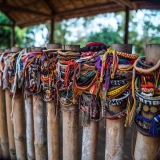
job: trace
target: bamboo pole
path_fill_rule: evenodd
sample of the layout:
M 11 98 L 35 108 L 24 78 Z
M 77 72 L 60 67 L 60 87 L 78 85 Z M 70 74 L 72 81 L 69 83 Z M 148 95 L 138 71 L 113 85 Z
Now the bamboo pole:
M 0 159 L 3 159 L 2 150 L 0 145 Z
M 9 144 L 9 148 L 10 156 L 11 160 L 15 160 L 16 158 L 16 151 L 14 137 L 14 130 L 10 115 L 12 111 L 12 100 L 11 98 L 9 89 L 5 89 L 5 94 L 6 104 L 6 108 L 7 122 L 8 134 Z
M 5 94 L 6 110 L 7 124 L 8 134 L 9 144 L 9 148 L 10 156 L 11 160 L 15 160 L 16 158 L 16 151 L 15 147 L 14 134 L 13 123 L 12 123 L 10 115 L 12 111 L 12 99 L 10 93 L 9 88 L 5 88 Z M 10 49 L 5 49 L 6 52 L 10 52 Z
M 135 152 L 134 154 L 135 160 L 153 160 L 155 157 L 157 153 L 160 146 L 160 137 L 155 138 L 149 137 L 142 135 L 138 130 L 137 136 L 135 148 Z M 150 44 L 146 46 L 146 54 L 145 52 L 146 57 L 146 61 L 152 62 L 153 63 L 157 63 L 160 58 L 160 44 Z M 153 114 L 147 114 L 143 112 L 142 111 L 142 116 L 146 118 L 151 119 L 153 118 Z
M 83 133 L 82 148 L 82 158 L 80 159 L 85 160 L 96 160 L 97 150 L 98 134 L 99 126 L 99 122 L 97 121 L 91 121 L 87 126 L 83 126 Z
M 8 135 L 7 126 L 6 128 L 7 124 L 6 113 L 5 96 L 5 91 L 1 89 L 3 88 L 1 86 L 0 88 L 0 141 L 2 152 L 3 158 L 5 159 L 9 159 L 10 157 L 9 150 Z
M 123 149 L 124 143 L 125 129 L 124 125 L 125 119 L 125 117 L 121 117 L 120 119 L 115 120 L 111 120 L 107 119 L 106 122 L 106 136 L 105 153 L 105 160 L 123 160 L 124 153 Z M 111 48 L 117 51 L 128 53 L 132 54 L 132 45 L 122 44 L 113 44 L 112 43 Z M 109 106 L 109 110 L 113 111 L 114 113 L 118 112 L 117 113 L 121 111 L 121 110 L 120 106 Z
M 79 111 L 78 106 L 77 104 L 66 107 L 62 105 L 61 106 L 62 110 L 63 134 L 63 159 L 66 160 L 77 160 L 78 158 L 78 133 L 79 115 Z M 64 48 L 66 50 L 79 50 L 80 46 L 78 45 L 65 45 Z
M 46 103 L 47 107 L 47 137 L 48 141 L 47 139 L 48 145 L 48 160 L 59 160 L 60 158 L 60 120 L 59 113 L 54 112 L 56 111 L 56 107 L 54 101 L 51 101 Z M 47 44 L 47 49 L 58 49 L 62 48 L 62 45 L 60 44 Z
M 28 96 L 27 98 L 26 96 L 25 103 L 25 107 L 26 123 L 26 134 L 27 150 L 27 156 L 28 160 L 32 160 L 35 159 L 35 155 L 34 140 L 34 130 L 33 115 L 33 98 L 32 96 Z
M 33 95 L 33 109 L 34 131 L 34 140 L 35 152 L 35 156 L 37 160 L 47 160 L 47 141 L 45 127 L 45 114 L 46 114 L 45 110 L 45 106 L 43 104 L 43 100 L 41 95 L 39 94 L 35 95 Z M 39 51 L 43 50 L 39 47 L 34 47 L 36 48 L 31 48 L 31 51 Z
M 45 130 L 45 107 L 44 109 L 45 105 L 44 107 L 43 102 L 41 95 L 37 94 L 39 95 L 34 95 L 33 98 L 33 107 L 34 123 L 34 138 L 35 138 L 34 142 L 35 150 L 35 156 L 37 160 L 47 160 L 47 146 Z
M 16 150 L 17 159 L 25 160 L 27 159 L 26 152 L 26 139 L 25 128 L 26 130 L 25 121 L 25 111 L 24 102 L 24 98 L 22 93 L 20 93 L 17 97 L 13 97 L 12 101 L 13 109 L 13 121 L 14 131 L 14 135 Z M 16 52 L 21 50 L 20 48 L 12 47 L 11 50 L 12 52 Z
M 35 159 L 35 155 L 34 140 L 34 130 L 33 115 L 33 97 L 29 95 L 27 95 L 27 97 L 25 99 L 25 107 L 26 123 L 26 135 L 27 151 L 27 156 L 28 160 L 32 160 Z M 26 48 L 25 51 L 25 53 L 29 53 L 30 52 L 30 48 Z

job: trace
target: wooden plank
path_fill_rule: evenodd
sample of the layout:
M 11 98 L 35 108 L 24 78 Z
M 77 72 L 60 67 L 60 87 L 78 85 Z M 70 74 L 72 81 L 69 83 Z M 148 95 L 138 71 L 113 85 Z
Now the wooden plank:
M 35 11 L 21 7 L 17 7 L 8 5 L 0 4 L 0 9 L 3 9 L 5 13 L 5 10 L 8 10 L 16 12 L 24 12 L 28 14 L 32 14 L 40 16 L 42 16 L 50 18 L 51 16 L 51 15 L 40 12 Z

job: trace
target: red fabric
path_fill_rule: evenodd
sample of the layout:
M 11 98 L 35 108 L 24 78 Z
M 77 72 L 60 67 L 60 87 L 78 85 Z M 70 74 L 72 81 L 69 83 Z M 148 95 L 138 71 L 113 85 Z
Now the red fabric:
M 85 46 L 101 46 L 102 45 L 107 46 L 103 43 L 99 42 L 90 42 Z

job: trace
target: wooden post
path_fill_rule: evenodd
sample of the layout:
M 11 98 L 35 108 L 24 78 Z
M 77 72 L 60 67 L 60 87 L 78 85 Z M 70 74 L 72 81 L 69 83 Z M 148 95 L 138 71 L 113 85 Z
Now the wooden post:
M 129 26 L 129 7 L 126 7 L 125 12 L 126 13 L 125 16 L 125 29 L 124 42 L 126 44 L 128 44 L 128 39 L 129 35 L 128 31 L 129 32 L 128 28 Z
M 6 110 L 7 124 L 8 134 L 9 144 L 9 148 L 10 156 L 11 160 L 15 160 L 16 158 L 16 151 L 15 147 L 14 134 L 13 123 L 12 123 L 10 115 L 12 111 L 12 98 L 10 94 L 10 92 L 8 88 L 5 89 L 5 94 Z M 10 49 L 5 49 L 6 52 L 10 52 Z
M 31 96 L 27 96 L 25 100 L 25 107 L 26 123 L 26 134 L 27 150 L 27 156 L 28 160 L 32 160 L 35 159 L 35 155 L 34 140 L 34 130 L 33 115 L 33 97 Z
M 54 19 L 52 17 L 51 21 L 51 25 L 50 30 L 51 28 L 50 33 L 50 43 L 53 43 L 54 41 Z
M 61 106 L 62 110 L 63 132 L 63 159 L 68 160 L 77 160 L 78 158 L 78 133 L 79 115 L 79 109 L 77 104 L 66 107 L 62 105 Z M 78 45 L 65 45 L 65 50 L 79 50 L 80 46 Z
M 138 130 L 137 136 L 135 148 L 135 152 L 134 154 L 135 160 L 153 160 L 153 158 L 155 158 L 157 152 L 160 146 L 160 137 L 155 138 L 149 137 L 142 135 Z M 157 63 L 160 58 L 160 44 L 150 44 L 146 46 L 146 54 L 145 52 L 146 57 L 146 61 L 152 62 L 153 63 Z M 153 116 L 153 114 L 147 114 L 143 112 L 142 111 L 142 116 L 146 118 L 151 119 Z
M 111 120 L 107 119 L 106 122 L 106 136 L 105 153 L 105 160 L 123 160 L 124 153 L 123 149 L 124 143 L 125 129 L 124 125 L 125 119 L 125 117 L 121 117 L 120 119 L 115 120 Z M 122 44 L 112 44 L 111 47 L 113 49 L 120 52 L 123 52 L 131 54 L 132 52 L 132 45 Z M 109 106 L 109 110 L 113 111 L 114 113 L 118 112 L 117 113 L 121 111 L 121 110 L 120 106 Z
M 24 97 L 22 93 L 21 93 L 17 96 L 12 98 L 13 112 L 13 121 L 14 131 L 14 135 L 16 150 L 17 159 L 25 160 L 27 159 L 26 142 L 26 134 L 25 129 L 26 131 L 25 120 L 25 110 L 24 101 Z M 12 47 L 11 50 L 12 52 L 16 52 L 21 50 L 20 48 Z
M 54 101 L 49 101 L 51 102 L 46 102 L 47 108 L 47 131 L 48 147 L 48 160 L 60 160 L 60 120 L 59 113 L 55 113 L 56 109 L 56 107 Z M 62 45 L 60 44 L 47 44 L 47 49 L 58 49 L 62 48 Z
M 38 95 L 33 95 L 33 109 L 34 125 L 34 138 L 35 154 L 35 159 L 40 160 L 47 160 L 47 140 L 45 128 L 45 118 L 46 114 L 45 107 L 43 104 L 43 100 L 41 94 L 36 94 Z M 39 47 L 34 47 L 36 48 L 31 48 L 32 53 L 33 52 L 39 51 L 43 50 Z
M 9 89 L 5 89 L 5 93 L 6 107 L 7 123 L 8 132 L 9 146 L 10 156 L 11 160 L 15 160 L 16 158 L 16 151 L 14 137 L 14 130 L 10 115 L 12 111 L 12 98 L 11 98 Z
M 87 126 L 83 126 L 83 133 L 82 148 L 82 158 L 80 159 L 85 160 L 96 160 L 97 150 L 98 134 L 99 126 L 99 122 L 97 121 L 91 121 Z
M 35 159 L 35 155 L 34 140 L 34 129 L 33 114 L 33 97 L 31 95 L 27 95 L 27 97 L 25 99 L 25 107 L 26 123 L 26 135 L 27 151 L 27 156 L 28 160 L 32 160 Z M 25 51 L 25 53 L 29 53 L 30 52 L 30 48 L 26 48 Z
M 0 159 L 3 159 L 2 150 L 0 145 Z
M 46 114 L 45 110 L 45 106 L 43 105 L 43 101 L 41 95 L 37 94 L 39 95 L 34 95 L 33 98 L 33 107 L 34 123 L 34 135 L 35 141 L 34 139 L 35 151 L 35 155 L 36 159 L 45 160 L 47 160 L 47 144 L 45 130 L 45 114 Z
M 5 91 L 1 89 L 3 88 L 1 87 L 0 87 L 0 143 L 2 151 L 3 158 L 5 159 L 9 159 L 10 157 L 9 150 L 8 135 L 7 126 L 6 128 L 7 124 L 6 113 L 5 96 Z
M 13 21 L 13 25 L 11 27 L 11 31 L 12 29 L 11 34 L 11 47 L 14 47 L 14 43 L 15 33 L 15 29 L 14 31 L 15 27 L 15 23 Z

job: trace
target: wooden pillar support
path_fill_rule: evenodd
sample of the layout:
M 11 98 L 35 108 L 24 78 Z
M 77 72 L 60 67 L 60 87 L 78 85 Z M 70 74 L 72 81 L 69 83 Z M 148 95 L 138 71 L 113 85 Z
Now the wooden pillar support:
M 34 138 L 35 154 L 35 159 L 39 160 L 47 160 L 47 139 L 45 125 L 46 108 L 45 108 L 41 94 L 40 93 L 36 95 L 33 95 L 33 107 L 34 131 Z M 32 49 L 31 47 L 31 52 L 35 52 L 40 51 L 43 49 L 40 47 L 33 47 Z
M 46 114 L 45 110 L 45 106 L 43 104 L 43 100 L 41 96 L 41 95 L 37 94 L 39 95 L 34 95 L 33 98 L 33 107 L 34 123 L 34 140 L 35 152 L 35 156 L 37 160 L 39 159 L 42 160 L 47 160 L 47 143 L 45 129 L 45 114 Z
M 19 93 L 18 96 L 12 98 L 13 114 L 13 121 L 14 131 L 14 135 L 16 150 L 17 159 L 26 160 L 27 158 L 26 141 L 26 134 L 25 117 L 25 110 L 24 101 L 24 97 L 22 93 Z M 12 52 L 16 52 L 22 50 L 21 48 L 13 47 L 11 49 Z
M 56 107 L 55 104 L 57 104 L 53 101 L 46 103 L 47 107 L 47 131 L 48 147 L 48 160 L 60 160 L 60 120 L 59 113 L 55 113 L 57 105 Z M 47 49 L 58 49 L 62 48 L 62 45 L 60 44 L 47 44 Z
M 135 148 L 135 152 L 134 154 L 135 160 L 153 160 L 155 157 L 158 150 L 160 146 L 160 137 L 155 138 L 149 137 L 143 135 L 139 132 L 138 131 L 137 136 Z M 160 44 L 150 44 L 146 46 L 146 54 L 145 52 L 146 57 L 146 61 L 152 62 L 153 63 L 157 63 L 160 58 Z M 149 113 L 149 114 L 142 112 L 142 116 L 149 119 L 153 118 L 153 114 Z
M 128 44 L 129 31 L 128 26 L 129 28 L 129 7 L 126 7 L 125 12 L 126 13 L 125 16 L 125 29 L 124 42 L 126 44 Z
M 33 114 L 33 97 L 31 95 L 27 95 L 27 97 L 25 99 L 25 113 L 26 117 L 25 115 L 26 119 L 26 135 L 27 151 L 27 156 L 28 160 L 32 160 L 35 159 L 35 155 L 34 140 L 34 129 Z M 24 54 L 25 53 L 30 53 L 30 48 L 25 48 Z
M 26 123 L 26 135 L 27 151 L 27 156 L 28 160 L 32 160 L 35 159 L 35 155 L 34 140 L 34 130 L 33 115 L 33 98 L 32 96 L 28 96 L 27 98 L 26 96 L 25 103 L 25 107 Z
M 0 89 L 0 147 L 2 150 L 3 159 L 9 159 L 10 157 L 9 150 L 8 135 L 7 126 L 6 128 L 7 124 L 6 113 L 5 96 L 5 91 L 1 89 L 3 88 L 1 86 Z
M 53 43 L 54 41 L 54 19 L 52 17 L 51 21 L 51 25 L 50 30 L 51 28 L 50 33 L 50 43 Z
M 14 21 L 12 26 L 11 27 L 11 31 L 12 29 L 11 34 L 11 47 L 14 47 L 14 43 L 15 33 L 15 24 Z
M 106 122 L 106 136 L 105 153 L 105 160 L 123 160 L 124 152 L 123 148 L 124 146 L 125 129 L 124 125 L 125 121 L 125 117 L 121 117 L 120 119 L 115 120 L 111 120 L 107 119 Z M 112 44 L 111 47 L 113 49 L 120 52 L 123 52 L 131 54 L 132 52 L 132 45 L 122 44 Z M 121 111 L 121 110 L 120 106 L 109 106 L 109 110 L 115 113 L 117 112 L 117 113 Z
M 14 132 L 13 123 L 12 123 L 10 115 L 12 111 L 12 98 L 11 98 L 9 89 L 5 89 L 5 94 L 6 104 L 6 108 L 7 122 L 8 134 L 9 144 L 9 148 L 10 156 L 11 160 L 15 160 L 16 158 L 16 151 L 14 137 Z
M 68 160 L 77 160 L 78 158 L 78 134 L 79 116 L 79 111 L 78 104 L 74 104 L 76 105 L 71 105 L 68 107 L 61 105 L 62 112 L 63 126 L 63 159 Z M 68 50 L 79 50 L 80 46 L 78 45 L 65 45 L 65 49 Z M 62 97 L 61 100 L 63 101 Z
M 98 121 L 91 121 L 87 126 L 83 126 L 83 134 L 82 149 L 82 158 L 80 159 L 85 160 L 96 160 L 97 150 L 98 137 L 99 123 Z

